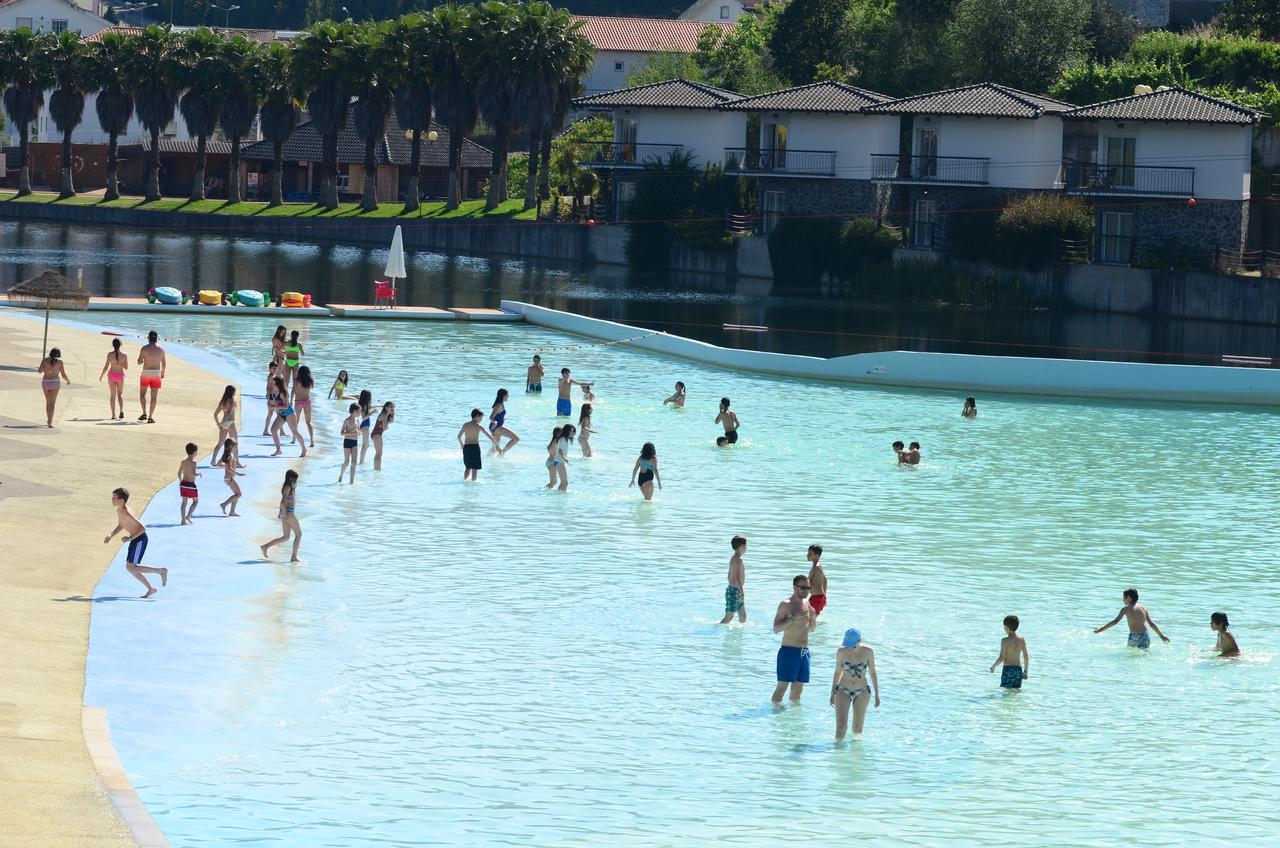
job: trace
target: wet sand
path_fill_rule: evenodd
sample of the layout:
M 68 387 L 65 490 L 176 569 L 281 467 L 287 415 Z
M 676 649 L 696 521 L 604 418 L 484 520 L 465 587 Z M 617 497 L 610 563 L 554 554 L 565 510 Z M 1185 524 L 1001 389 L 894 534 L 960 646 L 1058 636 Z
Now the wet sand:
M 108 546 L 101 542 L 116 522 L 109 495 L 117 485 L 130 489 L 132 511 L 139 516 L 155 492 L 174 479 L 186 441 L 195 441 L 206 454 L 213 442 L 212 411 L 227 381 L 170 356 L 154 424 L 138 423 L 137 342 L 125 338 L 123 349 L 131 362 L 124 389 L 125 420 L 109 421 L 107 382 L 97 382 L 111 338 L 93 332 L 50 325 L 50 346 L 61 347 L 71 385 L 62 387 L 52 430 L 45 427 L 44 402 L 35 368 L 41 359 L 42 324 L 0 311 L 0 527 L 5 549 L 0 576 L 0 656 L 6 657 L 6 681 L 0 692 L 0 848 L 105 848 L 135 844 L 111 804 L 86 747 L 82 725 L 85 663 L 94 586 L 119 549 L 119 536 Z M 164 603 L 163 589 L 154 602 Z

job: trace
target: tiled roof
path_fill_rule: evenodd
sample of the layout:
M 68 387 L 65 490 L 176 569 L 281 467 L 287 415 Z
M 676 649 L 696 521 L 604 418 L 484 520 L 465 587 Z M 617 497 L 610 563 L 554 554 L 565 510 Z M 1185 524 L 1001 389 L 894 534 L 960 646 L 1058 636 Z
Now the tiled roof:
M 374 146 L 377 164 L 409 165 L 411 147 L 392 110 L 382 140 Z M 283 148 L 284 161 L 319 162 L 321 157 L 321 135 L 309 121 L 300 125 Z M 353 110 L 349 110 L 345 128 L 338 134 L 338 161 L 342 164 L 362 164 L 364 157 L 364 142 L 355 130 Z M 421 147 L 421 162 L 423 167 L 448 167 L 449 130 L 443 126 L 433 123 L 432 128 L 440 135 L 435 143 L 427 141 L 424 134 Z M 462 153 L 463 165 L 468 168 L 490 168 L 493 153 L 469 140 L 464 140 Z M 248 160 L 271 160 L 273 156 L 273 145 L 266 139 L 242 149 L 242 157 Z
M 1262 113 L 1180 87 L 1171 88 L 1111 100 L 1079 107 L 1063 113 L 1065 118 L 1146 121 L 1163 121 L 1236 124 L 1247 125 L 1257 123 L 1264 117 Z
M 818 82 L 802 86 L 741 98 L 724 104 L 718 108 L 729 110 L 754 111 L 779 111 L 845 113 L 859 113 L 865 107 L 889 101 L 887 96 L 838 82 Z
M 710 109 L 739 97 L 738 93 L 680 79 L 676 79 L 580 97 L 573 100 L 574 105 L 581 107 L 652 107 Z
M 197 151 L 197 138 L 170 138 L 160 137 L 158 150 L 163 153 L 189 153 L 194 155 Z M 229 156 L 231 151 L 231 145 L 229 141 L 217 138 L 206 138 L 206 155 L 216 155 Z M 142 138 L 141 147 L 143 151 L 149 151 L 151 146 L 150 135 L 144 133 Z M 242 155 L 246 148 L 257 140 L 242 139 L 241 146 Z
M 1073 104 L 991 83 L 982 83 L 891 100 L 877 105 L 866 107 L 868 112 L 895 114 L 945 115 L 987 117 L 1036 118 L 1042 115 L 1056 115 L 1073 108 Z
M 88 42 L 93 42 L 100 41 L 103 35 L 110 33 L 114 33 L 122 35 L 135 35 L 140 34 L 144 29 L 140 27 L 120 26 L 114 26 L 86 36 L 81 40 Z
M 662 51 L 696 53 L 698 37 L 708 25 L 732 32 L 736 24 L 687 20 L 628 17 L 574 16 L 575 20 L 584 22 L 579 31 L 599 51 L 650 52 Z

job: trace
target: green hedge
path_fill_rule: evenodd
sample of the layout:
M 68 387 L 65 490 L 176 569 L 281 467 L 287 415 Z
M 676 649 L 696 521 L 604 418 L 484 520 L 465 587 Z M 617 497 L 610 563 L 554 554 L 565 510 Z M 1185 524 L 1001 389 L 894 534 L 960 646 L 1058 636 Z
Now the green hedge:
M 1036 270 L 1044 267 L 1054 260 L 1064 240 L 1078 242 L 1090 239 L 1094 229 L 1094 215 L 1080 199 L 1054 195 L 1042 194 L 1023 197 L 1013 201 L 1001 211 L 995 227 L 998 264 Z
M 869 216 L 845 221 L 835 218 L 783 220 L 771 233 L 768 240 L 771 264 L 775 280 L 783 284 L 812 287 L 819 283 L 824 273 L 836 279 L 847 280 L 867 266 L 888 262 L 900 238 L 897 230 L 887 227 Z

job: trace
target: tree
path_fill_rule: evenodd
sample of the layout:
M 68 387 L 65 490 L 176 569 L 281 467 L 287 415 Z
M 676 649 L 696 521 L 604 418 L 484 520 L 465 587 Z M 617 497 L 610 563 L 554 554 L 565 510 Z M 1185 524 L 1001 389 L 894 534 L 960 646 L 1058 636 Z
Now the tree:
M 1273 0 L 1230 0 L 1214 20 L 1216 26 L 1229 33 L 1245 37 L 1253 37 L 1275 41 L 1280 40 L 1280 5 Z
M 265 82 L 264 96 L 260 112 L 260 128 L 264 138 L 273 145 L 273 162 L 270 206 L 278 206 L 283 203 L 282 150 L 296 129 L 300 119 L 300 103 L 297 96 L 296 85 L 291 66 L 291 50 L 282 42 L 274 42 L 265 49 L 262 58 L 262 76 Z
M 181 34 L 175 47 L 176 57 L 182 72 L 182 87 L 186 89 L 179 100 L 178 107 L 189 133 L 196 136 L 197 142 L 195 170 L 190 196 L 192 202 L 205 199 L 207 139 L 216 131 L 222 93 L 219 88 L 221 74 L 220 61 L 221 38 L 206 27 L 199 27 Z
M 55 82 L 52 55 L 57 39 L 52 33 L 33 34 L 30 29 L 23 27 L 18 29 L 4 32 L 0 45 L 0 79 L 8 83 L 4 93 L 4 110 L 19 132 L 19 160 L 18 197 L 31 194 L 29 162 L 29 135 L 31 124 L 36 121 L 44 104 L 44 92 Z
M 302 33 L 294 43 L 293 56 L 294 76 L 308 90 L 306 101 L 312 124 L 322 137 L 321 169 L 323 204 L 328 210 L 337 209 L 337 145 L 338 135 L 345 127 L 350 100 L 357 82 L 354 76 L 360 51 L 359 36 L 356 25 L 348 21 L 337 23 L 327 21 L 316 24 Z
M 1089 19 L 1085 26 L 1084 35 L 1089 44 L 1088 53 L 1089 58 L 1094 61 L 1105 62 L 1121 58 L 1126 55 L 1139 33 L 1140 25 L 1138 20 L 1105 0 L 1091 0 Z
M 706 73 L 692 54 L 680 52 L 659 52 L 650 54 L 648 59 L 642 64 L 633 68 L 626 77 L 624 83 L 628 87 L 634 87 L 667 81 L 674 79 L 681 79 L 693 82 L 710 83 Z
M 462 151 L 466 138 L 474 132 L 479 113 L 476 94 L 478 52 L 477 37 L 472 21 L 475 13 L 469 7 L 441 6 L 432 10 L 432 48 L 435 109 L 441 120 L 450 129 L 448 211 L 459 206 L 462 190 Z
M 360 55 L 356 70 L 358 97 L 353 108 L 354 127 L 364 142 L 363 168 L 364 174 L 361 208 L 365 211 L 377 210 L 377 170 L 376 151 L 378 143 L 384 139 L 387 120 L 394 106 L 395 91 L 399 83 L 400 45 L 389 37 L 389 27 L 384 24 L 365 24 L 360 29 Z
M 478 72 L 475 89 L 481 113 L 494 131 L 493 155 L 485 211 L 492 211 L 505 196 L 504 183 L 511 139 L 517 129 L 520 115 L 521 80 L 535 47 L 524 44 L 522 28 L 523 10 L 499 0 L 489 0 L 480 6 L 474 20 L 476 41 L 479 45 Z
M 130 45 L 132 49 L 126 63 L 126 76 L 133 95 L 137 117 L 150 135 L 150 149 L 148 153 L 148 179 L 144 203 L 160 199 L 159 172 L 159 135 L 175 117 L 176 90 L 181 84 L 183 73 L 176 51 L 176 40 L 168 28 L 152 24 L 131 39 Z
M 57 85 L 49 100 L 49 111 L 56 128 L 62 133 L 62 182 L 60 198 L 64 199 L 75 195 L 73 176 L 72 133 L 82 123 L 85 101 L 85 92 L 91 83 L 87 45 L 76 32 L 65 31 L 59 33 L 51 54 L 54 77 Z
M 958 75 L 957 84 L 991 81 L 1032 92 L 1045 92 L 1072 61 L 1083 54 L 1087 46 L 1083 32 L 1091 14 L 1086 0 L 960 0 L 947 33 L 947 46 L 951 55 L 951 63 Z
M 423 133 L 430 131 L 432 112 L 432 90 L 431 83 L 432 59 L 430 54 L 432 18 L 421 14 L 409 14 L 396 21 L 392 40 L 402 46 L 401 66 L 399 70 L 400 83 L 395 95 L 395 109 L 399 126 L 411 133 L 410 171 L 403 212 L 412 212 L 420 209 L 421 142 Z
M 852 40 L 849 24 L 851 0 L 792 0 L 777 16 L 770 40 L 770 47 L 778 72 L 795 86 L 812 81 L 820 64 L 847 65 L 845 50 Z
M 758 94 L 786 87 L 786 83 L 777 75 L 769 49 L 770 27 L 764 19 L 749 15 L 739 19 L 736 29 L 727 31 L 719 27 L 707 26 L 700 35 L 694 60 L 704 71 L 708 80 L 716 86 L 744 94 Z
M 89 67 L 96 92 L 95 109 L 101 127 L 108 137 L 105 201 L 119 199 L 118 174 L 118 136 L 126 131 L 134 112 L 134 104 L 128 83 L 127 62 L 132 53 L 133 36 L 107 31 L 102 34 L 99 41 L 92 43 L 89 55 Z
M 241 201 L 240 180 L 240 154 L 242 139 L 251 131 L 267 83 L 264 72 L 262 46 L 239 35 L 224 40 L 221 46 L 219 68 L 221 75 L 218 88 L 222 93 L 219 123 L 230 144 L 228 187 L 228 203 L 237 203 Z

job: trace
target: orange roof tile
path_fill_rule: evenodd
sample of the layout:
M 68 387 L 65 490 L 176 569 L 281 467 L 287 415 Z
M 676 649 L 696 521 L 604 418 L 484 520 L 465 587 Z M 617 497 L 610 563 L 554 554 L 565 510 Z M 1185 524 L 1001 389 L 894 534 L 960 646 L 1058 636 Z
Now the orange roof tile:
M 717 27 L 730 32 L 737 26 L 732 23 L 708 22 L 689 20 L 630 17 L 574 16 L 576 20 L 584 22 L 579 31 L 592 43 L 596 50 L 635 52 L 667 51 L 692 53 L 697 50 L 698 37 L 706 27 Z

